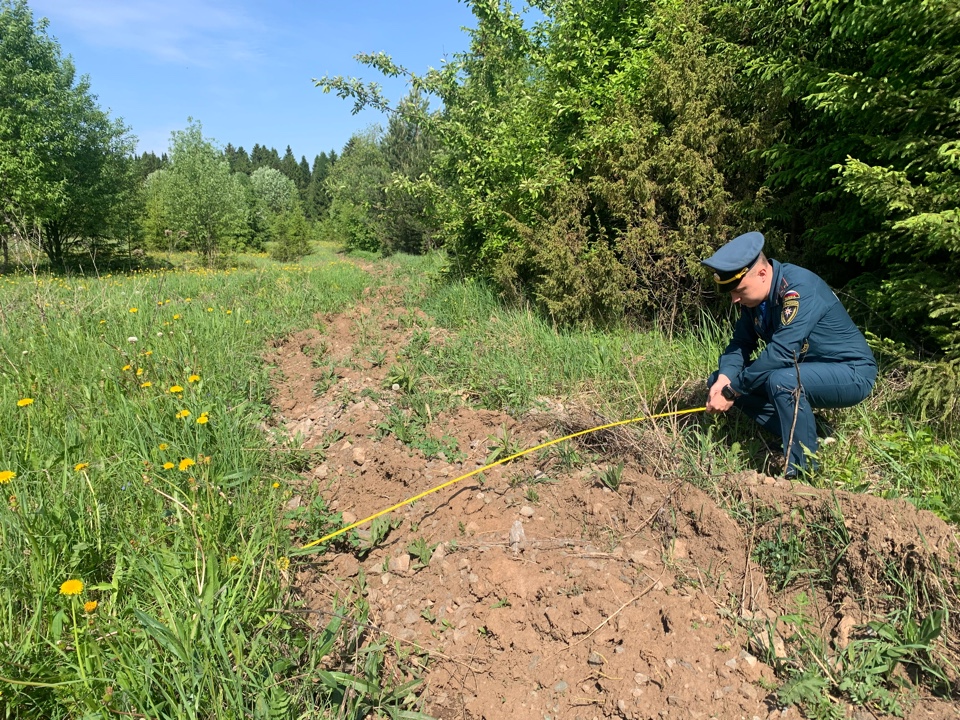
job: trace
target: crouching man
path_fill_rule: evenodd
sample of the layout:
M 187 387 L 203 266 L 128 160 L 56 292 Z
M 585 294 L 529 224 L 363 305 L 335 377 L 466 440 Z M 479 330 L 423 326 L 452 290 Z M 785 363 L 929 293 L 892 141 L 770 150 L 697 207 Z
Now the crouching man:
M 853 406 L 868 397 L 877 377 L 877 365 L 864 337 L 833 292 L 820 277 L 802 267 L 767 259 L 763 253 L 764 237 L 758 232 L 749 232 L 730 241 L 702 263 L 712 270 L 718 287 L 728 292 L 740 311 L 732 339 L 720 357 L 718 370 L 708 379 L 707 413 L 723 413 L 736 406 L 770 432 L 782 438 L 787 478 L 795 478 L 799 472 L 808 469 L 804 449 L 815 454 L 818 445 L 813 408 L 833 408 Z M 762 339 L 767 345 L 751 360 Z

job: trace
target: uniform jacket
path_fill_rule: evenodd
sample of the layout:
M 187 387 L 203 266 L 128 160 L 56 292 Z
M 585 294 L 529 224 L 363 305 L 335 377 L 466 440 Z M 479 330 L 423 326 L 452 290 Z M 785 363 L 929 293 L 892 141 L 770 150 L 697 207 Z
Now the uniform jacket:
M 819 276 L 801 267 L 772 260 L 773 276 L 770 294 L 765 302 L 755 308 L 741 307 L 741 314 L 735 326 L 733 338 L 720 357 L 718 371 L 731 379 L 731 388 L 739 394 L 749 393 L 762 386 L 770 372 L 804 362 L 869 364 L 875 367 L 876 363 L 863 335 L 853 322 L 835 294 Z M 761 339 L 767 343 L 754 361 L 749 360 L 759 346 Z

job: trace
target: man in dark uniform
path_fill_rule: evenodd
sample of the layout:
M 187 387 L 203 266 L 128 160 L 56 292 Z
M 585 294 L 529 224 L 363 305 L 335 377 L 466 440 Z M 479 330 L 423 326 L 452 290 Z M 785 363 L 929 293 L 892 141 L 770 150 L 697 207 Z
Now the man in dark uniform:
M 877 364 L 865 340 L 834 293 L 819 276 L 803 268 L 767 259 L 762 251 L 765 238 L 758 232 L 749 232 L 727 243 L 702 263 L 713 270 L 718 287 L 731 293 L 732 302 L 741 308 L 732 339 L 720 357 L 718 370 L 708 379 L 707 413 L 722 413 L 735 406 L 783 440 L 787 477 L 793 478 L 808 465 L 803 448 L 814 454 L 818 447 L 813 408 L 832 408 L 853 406 L 869 396 L 877 376 Z M 767 345 L 751 360 L 762 339 Z

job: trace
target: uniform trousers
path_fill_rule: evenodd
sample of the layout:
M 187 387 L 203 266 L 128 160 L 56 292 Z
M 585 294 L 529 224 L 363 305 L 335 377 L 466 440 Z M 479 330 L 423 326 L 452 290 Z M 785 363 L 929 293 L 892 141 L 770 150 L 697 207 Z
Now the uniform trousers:
M 797 368 L 793 366 L 772 371 L 765 376 L 763 383 L 752 392 L 740 395 L 733 404 L 771 433 L 782 438 L 784 454 L 788 459 L 787 474 L 793 474 L 807 467 L 804 448 L 814 453 L 819 449 L 813 408 L 836 408 L 853 406 L 866 398 L 871 391 L 877 375 L 876 365 L 866 362 L 844 363 L 803 362 L 799 364 L 800 391 L 797 405 Z M 719 374 L 717 370 L 708 381 L 708 388 L 713 386 Z M 793 426 L 793 442 L 791 448 L 787 446 Z M 794 411 L 797 423 L 794 428 Z

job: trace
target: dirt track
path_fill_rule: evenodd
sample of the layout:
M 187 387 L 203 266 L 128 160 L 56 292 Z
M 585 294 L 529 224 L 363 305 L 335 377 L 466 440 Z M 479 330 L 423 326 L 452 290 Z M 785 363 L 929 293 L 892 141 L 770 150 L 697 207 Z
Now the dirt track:
M 354 555 L 329 553 L 298 572 L 294 588 L 310 607 L 326 611 L 334 594 L 346 595 L 363 572 L 375 632 L 408 650 L 423 649 L 424 711 L 438 718 L 540 720 L 611 718 L 799 718 L 799 710 L 776 705 L 774 671 L 757 657 L 763 650 L 750 644 L 748 627 L 776 626 L 785 637 L 791 629 L 776 619 L 793 602 L 789 593 L 774 595 L 752 557 L 757 528 L 745 532 L 711 497 L 685 482 L 659 480 L 635 458 L 627 461 L 618 493 L 605 488 L 595 479 L 616 457 L 564 471 L 555 459 L 530 456 L 484 473 L 482 486 L 474 477 L 396 512 L 403 522 L 360 563 Z M 467 407 L 433 417 L 430 432 L 454 437 L 467 457 L 461 462 L 427 458 L 391 437 L 373 439 L 394 392 L 383 389 L 386 372 L 412 333 L 396 320 L 402 311 L 389 292 L 381 292 L 347 314 L 322 318 L 325 331 L 303 330 L 269 353 L 276 372 L 276 408 L 289 435 L 301 434 L 307 448 L 319 445 L 332 430 L 343 436 L 326 450 L 326 460 L 305 474 L 301 493 L 292 503 L 309 503 L 311 488 L 318 487 L 333 509 L 358 519 L 484 465 L 492 438 L 507 430 L 520 447 L 530 447 L 563 433 L 565 409 L 519 418 Z M 851 540 L 831 602 L 812 610 L 838 644 L 864 619 L 860 601 L 879 580 L 883 557 L 920 566 L 934 557 L 949 565 L 957 555 L 957 540 L 948 525 L 906 503 L 818 490 L 751 474 L 721 479 L 725 495 L 746 506 L 770 508 L 784 517 L 813 517 L 830 503 L 840 509 Z M 354 352 L 358 324 L 374 329 L 388 356 L 376 367 Z M 910 718 L 957 718 L 955 705 L 927 697 L 913 703 Z M 320 396 L 313 393 L 321 374 L 313 361 L 319 354 L 333 361 L 338 379 Z M 424 567 L 411 558 L 406 547 L 419 538 L 437 547 Z M 878 717 L 869 711 L 849 709 L 849 716 Z M 534 503 L 525 493 L 531 486 L 539 497 Z

